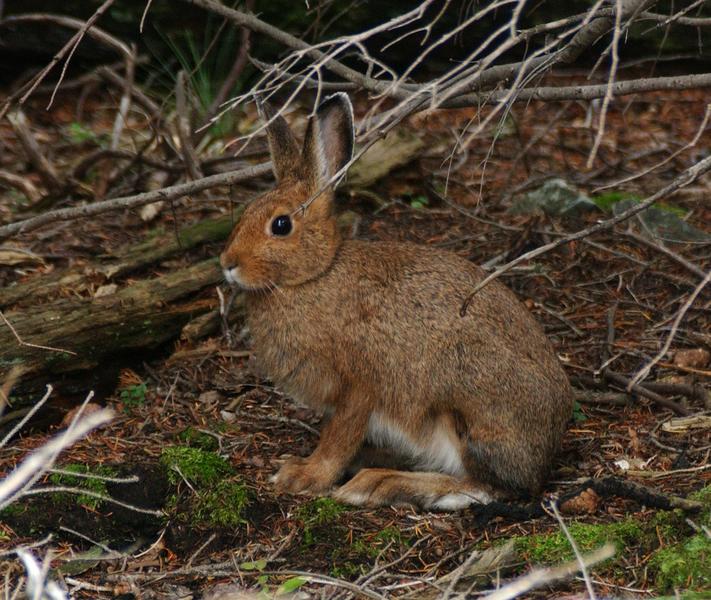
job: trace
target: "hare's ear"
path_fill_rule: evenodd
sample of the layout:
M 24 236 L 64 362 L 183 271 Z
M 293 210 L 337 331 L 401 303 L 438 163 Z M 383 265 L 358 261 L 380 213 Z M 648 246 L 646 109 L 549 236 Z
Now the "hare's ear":
M 300 172 L 301 154 L 298 143 L 286 121 L 270 103 L 261 101 L 257 98 L 256 104 L 260 116 L 266 124 L 266 131 L 272 163 L 272 168 L 278 182 L 286 178 L 298 176 Z
M 353 108 L 346 93 L 336 93 L 326 98 L 318 107 L 315 114 L 309 121 L 304 142 L 303 158 L 305 175 L 311 191 L 315 193 L 324 188 L 332 177 L 351 159 L 353 153 L 354 139 L 354 131 Z

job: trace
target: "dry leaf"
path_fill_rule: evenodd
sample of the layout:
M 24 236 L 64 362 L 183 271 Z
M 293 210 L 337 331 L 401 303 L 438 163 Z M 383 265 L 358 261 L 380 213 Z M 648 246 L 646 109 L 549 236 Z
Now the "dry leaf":
M 566 514 L 592 514 L 596 512 L 599 506 L 601 499 L 599 495 L 591 488 L 588 488 L 580 493 L 580 494 L 562 503 L 560 507 L 561 511 Z

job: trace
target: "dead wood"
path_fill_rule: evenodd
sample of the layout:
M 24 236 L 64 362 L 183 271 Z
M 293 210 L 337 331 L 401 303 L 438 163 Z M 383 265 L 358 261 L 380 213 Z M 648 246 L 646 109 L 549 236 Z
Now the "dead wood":
M 4 313 L 13 330 L 6 326 L 0 327 L 0 369 L 4 372 L 19 364 L 23 369 L 22 380 L 33 377 L 52 375 L 94 368 L 113 355 L 125 355 L 156 347 L 178 336 L 188 321 L 212 309 L 216 300 L 195 298 L 196 294 L 207 287 L 216 285 L 222 278 L 216 258 L 189 267 L 124 287 L 113 294 L 96 298 L 62 299 L 27 310 L 22 309 Z M 51 347 L 53 351 L 36 346 Z
M 34 303 L 45 298 L 57 295 L 65 288 L 70 288 L 74 294 L 86 293 L 100 285 L 137 271 L 174 255 L 191 249 L 201 244 L 220 241 L 226 239 L 232 229 L 234 221 L 241 214 L 242 206 L 237 206 L 233 215 L 207 220 L 184 227 L 176 234 L 172 232 L 160 232 L 139 243 L 125 246 L 116 251 L 113 255 L 104 257 L 80 268 L 59 269 L 49 274 L 32 277 L 26 281 L 0 289 L 0 309 L 19 304 Z

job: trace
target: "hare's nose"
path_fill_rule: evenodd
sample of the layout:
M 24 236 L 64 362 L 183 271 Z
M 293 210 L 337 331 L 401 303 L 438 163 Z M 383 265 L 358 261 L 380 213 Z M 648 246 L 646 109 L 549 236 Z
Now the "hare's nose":
M 228 255 L 227 253 L 223 252 L 220 256 L 220 264 L 223 270 L 229 270 L 238 267 L 238 261 L 236 257 Z

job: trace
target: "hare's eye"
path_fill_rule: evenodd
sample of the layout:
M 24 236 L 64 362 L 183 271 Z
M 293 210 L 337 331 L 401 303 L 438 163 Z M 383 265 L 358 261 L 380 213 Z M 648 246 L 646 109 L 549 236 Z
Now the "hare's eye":
M 289 215 L 279 215 L 272 221 L 271 226 L 271 230 L 274 235 L 279 236 L 285 236 L 289 234 L 292 229 L 292 223 Z

